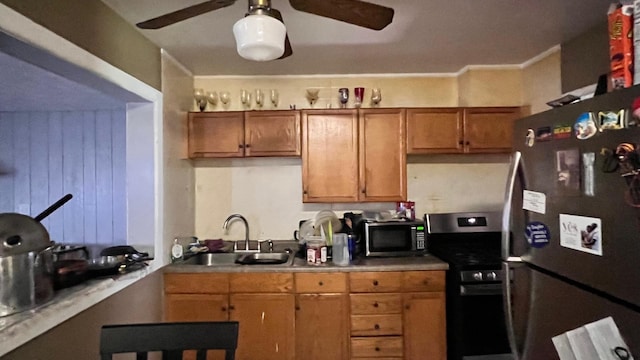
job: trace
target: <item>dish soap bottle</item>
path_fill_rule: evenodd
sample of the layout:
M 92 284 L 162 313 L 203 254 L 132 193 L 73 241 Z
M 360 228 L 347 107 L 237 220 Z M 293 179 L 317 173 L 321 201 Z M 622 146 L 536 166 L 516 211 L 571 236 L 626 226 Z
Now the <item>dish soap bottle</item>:
M 179 261 L 183 259 L 183 246 L 178 243 L 178 238 L 174 239 L 174 243 L 171 249 L 171 261 L 174 262 Z

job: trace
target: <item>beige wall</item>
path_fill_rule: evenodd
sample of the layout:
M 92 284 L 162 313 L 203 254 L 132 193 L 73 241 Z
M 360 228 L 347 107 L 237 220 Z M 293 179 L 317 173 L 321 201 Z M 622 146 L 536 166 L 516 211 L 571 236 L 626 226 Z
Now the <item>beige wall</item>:
M 162 283 L 162 272 L 158 271 L 103 301 L 2 357 L 3 360 L 59 360 L 82 359 L 99 359 L 99 338 L 102 325 L 111 324 L 151 322 L 157 322 L 162 320 Z
M 457 106 L 465 107 L 480 106 L 478 107 L 497 106 L 520 106 L 525 104 L 522 93 L 524 87 L 521 69 L 516 67 L 493 67 L 489 68 L 483 67 L 470 67 L 458 77 L 459 97 L 457 102 Z
M 249 220 L 251 239 L 291 239 L 299 220 L 313 217 L 319 210 L 330 209 L 340 214 L 349 210 L 388 210 L 396 208 L 394 203 L 338 204 L 302 204 L 301 159 L 248 158 L 231 160 L 201 160 L 193 162 L 195 169 L 195 235 L 202 238 L 244 239 L 244 228 L 239 224 L 231 225 L 228 235 L 223 233 L 222 225 L 226 217 L 233 213 L 241 213 Z M 277 108 L 287 108 L 294 103 L 298 109 L 311 107 L 305 98 L 306 88 L 320 88 L 320 98 L 314 108 L 337 107 L 338 87 L 348 87 L 353 97 L 353 87 L 365 86 L 365 107 L 369 107 L 370 88 L 379 87 L 382 93 L 381 107 L 446 107 L 469 106 L 524 106 L 522 70 L 507 68 L 471 68 L 459 76 L 453 74 L 420 76 L 336 77 L 330 76 L 254 77 L 194 77 L 194 87 L 210 91 L 230 91 L 232 100 L 229 106 L 208 107 L 208 111 L 241 110 L 240 90 L 277 89 L 280 95 L 280 102 Z M 501 208 L 508 161 L 507 156 L 442 155 L 410 158 L 407 166 L 408 184 L 408 199 L 416 201 L 417 213 L 497 210 Z M 264 108 L 275 108 L 268 102 Z M 335 172 L 339 177 L 339 169 L 328 169 Z M 250 109 L 257 109 L 254 101 Z M 347 107 L 354 107 L 351 101 Z
M 558 98 L 562 95 L 561 90 L 561 70 L 560 51 L 557 49 L 544 57 L 531 62 L 523 69 L 524 87 L 524 93 L 525 103 L 531 105 L 531 114 L 545 111 L 551 108 L 545 102 Z
M 363 107 L 372 107 L 370 100 L 372 88 L 380 88 L 382 93 L 381 107 L 440 106 L 444 107 L 457 106 L 457 85 L 456 78 L 451 75 L 432 76 L 363 77 L 357 76 L 294 76 L 228 77 L 198 76 L 194 78 L 194 86 L 209 91 L 223 92 L 228 91 L 231 96 L 231 101 L 226 107 L 219 102 L 217 106 L 208 106 L 207 111 L 245 110 L 250 109 L 289 109 L 290 105 L 295 105 L 297 109 L 312 108 L 305 96 L 307 89 L 319 89 L 319 100 L 314 104 L 313 108 L 339 108 L 338 89 L 344 87 L 349 88 L 350 98 L 347 107 L 353 108 L 354 87 L 365 87 Z M 240 93 L 243 88 L 253 93 L 251 106 L 245 108 L 240 101 Z M 261 89 L 266 93 L 265 105 L 261 108 L 255 104 L 255 89 Z M 275 107 L 268 98 L 270 89 L 276 89 L 279 94 L 279 102 Z M 198 110 L 193 103 L 193 111 Z
M 178 236 L 189 236 L 194 234 L 195 203 L 194 176 L 194 169 L 190 162 L 184 160 L 186 152 L 187 125 L 185 120 L 192 103 L 193 78 L 191 74 L 186 70 L 168 54 L 163 53 L 162 60 L 163 126 L 164 194 L 163 221 L 164 233 L 167 237 L 164 244 L 167 255 L 172 244 L 172 239 Z
M 105 4 L 99 0 L 67 0 L 61 1 L 23 0 L 0 0 L 4 4 L 73 43 L 151 86 L 159 90 L 161 85 L 160 68 L 160 49 L 152 43 Z

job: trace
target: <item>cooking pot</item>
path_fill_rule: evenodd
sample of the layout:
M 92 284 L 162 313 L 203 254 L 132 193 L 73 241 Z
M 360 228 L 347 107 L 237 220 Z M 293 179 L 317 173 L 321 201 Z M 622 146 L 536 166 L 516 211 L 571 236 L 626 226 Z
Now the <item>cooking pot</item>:
M 28 216 L 15 213 L 2 213 L 0 217 L 0 316 L 5 316 L 33 308 L 50 300 L 53 296 L 53 276 L 54 272 L 53 261 L 53 245 L 49 238 L 49 234 L 42 224 Z
M 72 198 L 72 194 L 67 194 L 34 218 L 16 213 L 0 213 L 0 316 L 5 316 L 30 309 L 49 301 L 54 296 L 54 278 L 53 245 L 46 228 L 39 222 Z

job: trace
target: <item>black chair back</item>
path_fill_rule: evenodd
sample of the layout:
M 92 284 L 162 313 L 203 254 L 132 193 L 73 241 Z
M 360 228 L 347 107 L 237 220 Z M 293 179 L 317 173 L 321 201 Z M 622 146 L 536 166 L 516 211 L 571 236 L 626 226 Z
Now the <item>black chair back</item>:
M 207 350 L 225 350 L 225 360 L 234 360 L 237 347 L 239 324 L 234 321 L 227 322 L 190 322 L 106 325 L 101 328 L 100 349 L 101 360 L 111 360 L 113 354 L 122 353 L 137 353 L 137 360 L 146 360 L 148 352 L 161 351 L 163 360 L 182 360 L 183 350 L 197 350 L 197 360 L 205 360 Z

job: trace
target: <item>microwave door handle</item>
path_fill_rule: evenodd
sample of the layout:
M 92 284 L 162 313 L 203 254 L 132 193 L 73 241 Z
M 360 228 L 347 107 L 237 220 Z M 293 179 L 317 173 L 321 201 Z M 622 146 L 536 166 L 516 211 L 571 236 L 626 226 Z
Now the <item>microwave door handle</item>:
M 503 261 L 512 262 L 523 262 L 522 258 L 517 256 L 512 256 L 511 251 L 511 217 L 513 209 L 512 207 L 514 190 L 515 192 L 516 177 L 518 177 L 523 188 L 526 188 L 524 181 L 522 166 L 522 156 L 521 152 L 517 151 L 512 155 L 507 180 L 502 218 L 501 241 L 501 253 Z

